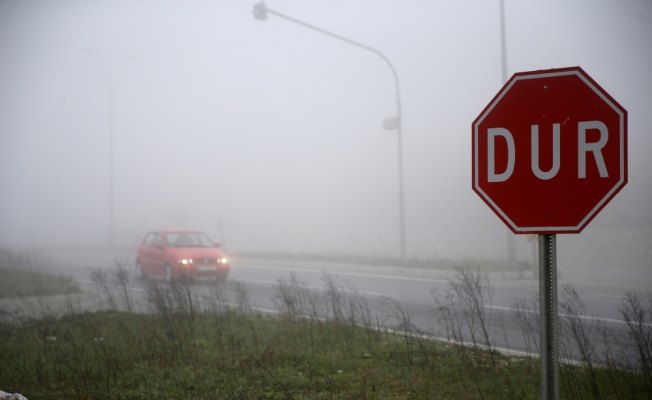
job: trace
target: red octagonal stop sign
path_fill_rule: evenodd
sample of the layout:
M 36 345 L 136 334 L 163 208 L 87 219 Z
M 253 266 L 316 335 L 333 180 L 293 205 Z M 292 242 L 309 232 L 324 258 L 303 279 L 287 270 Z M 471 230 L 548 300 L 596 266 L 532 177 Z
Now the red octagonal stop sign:
M 579 67 L 515 73 L 472 124 L 472 188 L 506 224 L 515 233 L 579 233 L 627 182 L 627 112 L 616 101 Z

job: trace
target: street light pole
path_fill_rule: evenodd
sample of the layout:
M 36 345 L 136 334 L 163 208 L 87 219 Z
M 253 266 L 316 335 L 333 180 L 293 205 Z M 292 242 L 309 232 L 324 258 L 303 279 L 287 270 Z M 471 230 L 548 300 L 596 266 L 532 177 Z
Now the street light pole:
M 398 167 L 399 225 L 399 246 L 401 259 L 405 257 L 405 216 L 404 193 L 403 168 L 402 120 L 401 109 L 400 87 L 398 75 L 393 65 L 387 57 L 377 49 L 302 21 L 278 12 L 267 7 L 264 1 L 254 5 L 253 14 L 256 19 L 261 20 L 266 20 L 268 15 L 271 14 L 304 27 L 352 45 L 370 52 L 378 56 L 387 64 L 391 71 L 395 82 L 396 100 L 396 118 L 395 122 L 390 119 L 385 121 L 385 129 L 397 129 Z
M 503 85 L 507 80 L 507 57 L 506 40 L 505 17 L 505 9 L 504 0 L 500 0 L 500 18 L 501 48 L 501 68 Z
M 84 52 L 100 59 L 107 63 L 108 79 L 108 122 L 109 132 L 108 132 L 109 178 L 109 246 L 113 248 L 115 239 L 114 226 L 114 155 L 113 100 L 113 64 L 115 61 L 129 59 L 133 56 L 118 56 L 110 57 L 93 51 L 89 49 L 84 49 Z
M 508 78 L 507 63 L 506 27 L 505 16 L 505 7 L 504 0 L 500 0 L 500 29 L 501 51 L 501 68 L 502 84 L 506 83 Z M 506 232 L 507 238 L 507 263 L 510 268 L 514 266 L 516 261 L 516 253 L 514 236 L 511 231 L 507 230 Z
M 109 193 L 109 208 L 110 234 L 109 243 L 112 248 L 114 245 L 114 233 L 115 235 L 114 226 L 114 146 L 113 123 L 113 60 L 108 60 L 108 90 L 109 102 L 108 100 L 109 108 Z

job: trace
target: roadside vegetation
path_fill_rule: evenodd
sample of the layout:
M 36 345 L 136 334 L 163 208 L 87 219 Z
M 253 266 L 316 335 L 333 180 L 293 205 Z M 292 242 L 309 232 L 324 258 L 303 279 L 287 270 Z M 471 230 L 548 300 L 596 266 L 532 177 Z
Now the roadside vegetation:
M 618 330 L 599 318 L 587 318 L 590 314 L 573 285 L 563 285 L 560 289 L 559 299 L 560 349 L 560 374 L 562 399 L 652 399 L 652 297 L 652 292 L 645 295 L 630 292 L 621 299 L 620 315 L 624 324 Z M 493 289 L 488 280 L 477 271 L 459 269 L 456 277 L 449 282 L 449 288 L 442 293 L 433 292 L 438 316 L 438 332 L 446 338 L 457 343 L 466 344 L 466 348 L 487 349 L 491 362 L 495 365 L 492 338 L 502 335 L 507 344 L 506 324 L 512 324 L 520 331 L 527 358 L 536 360 L 538 371 L 539 331 L 539 300 L 536 292 L 529 299 L 515 298 L 510 314 L 483 306 L 492 304 Z
M 2 326 L 0 378 L 6 390 L 19 390 L 29 398 L 46 399 L 128 398 L 133 399 L 328 399 L 335 398 L 352 399 L 437 398 L 472 399 L 537 398 L 536 371 L 533 360 L 511 360 L 502 356 L 500 366 L 492 367 L 484 351 L 470 351 L 463 360 L 456 348 L 422 340 L 417 351 L 410 352 L 401 337 L 393 333 L 373 331 L 338 324 L 332 321 L 296 321 L 230 312 L 219 315 L 175 316 L 174 330 L 159 316 L 106 311 L 97 313 L 68 316 L 56 321 L 38 320 L 9 330 Z
M 146 281 L 144 293 L 137 297 L 126 288 L 130 283 L 125 261 L 117 261 L 112 271 L 96 270 L 91 275 L 101 310 L 91 313 L 71 306 L 60 315 L 48 314 L 40 318 L 0 319 L 0 390 L 20 392 L 31 399 L 106 399 L 110 398 L 153 399 L 539 399 L 539 362 L 536 356 L 538 327 L 531 300 L 516 300 L 514 318 L 479 305 L 492 303 L 491 284 L 475 270 L 460 270 L 443 293 L 433 293 L 433 316 L 436 323 L 431 332 L 420 331 L 411 320 L 410 313 L 392 297 L 383 299 L 382 317 L 372 314 L 366 299 L 355 289 L 325 274 L 321 291 L 313 289 L 293 274 L 278 281 L 274 298 L 276 312 L 264 314 L 254 308 L 243 285 L 234 280 L 226 284 L 189 284 L 185 282 Z M 628 340 L 616 337 L 606 328 L 595 327 L 579 317 L 587 312 L 573 288 L 565 287 L 562 294 L 563 330 L 562 399 L 652 399 L 651 361 L 652 349 L 652 299 L 632 294 L 623 300 L 623 317 L 627 324 Z M 492 338 L 501 333 L 499 328 L 509 323 L 517 324 L 528 342 L 529 356 L 508 356 L 493 349 Z M 600 344 L 592 343 L 587 331 L 600 328 L 605 340 Z
M 51 274 L 47 272 L 47 263 L 42 255 L 37 252 L 31 251 L 16 251 L 0 248 L 0 298 L 15 297 L 26 297 L 60 295 L 70 294 L 79 292 L 79 285 L 70 277 Z

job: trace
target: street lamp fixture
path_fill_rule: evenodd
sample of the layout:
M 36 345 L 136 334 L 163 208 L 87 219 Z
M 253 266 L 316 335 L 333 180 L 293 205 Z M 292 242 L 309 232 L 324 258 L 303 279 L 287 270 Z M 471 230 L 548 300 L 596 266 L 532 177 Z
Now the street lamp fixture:
M 267 8 L 266 3 L 262 2 L 254 5 L 253 14 L 256 20 L 266 20 L 267 18 Z
M 393 130 L 397 130 L 398 168 L 399 225 L 399 246 L 401 259 L 405 257 L 405 217 L 403 171 L 402 127 L 401 109 L 400 88 L 398 76 L 394 66 L 386 56 L 378 50 L 374 48 L 345 37 L 326 30 L 278 12 L 267 7 L 268 6 L 263 1 L 254 5 L 253 10 L 254 18 L 261 21 L 266 20 L 270 14 L 341 41 L 373 53 L 378 56 L 387 64 L 391 71 L 395 82 L 396 104 L 396 117 L 386 118 L 383 124 L 384 129 Z

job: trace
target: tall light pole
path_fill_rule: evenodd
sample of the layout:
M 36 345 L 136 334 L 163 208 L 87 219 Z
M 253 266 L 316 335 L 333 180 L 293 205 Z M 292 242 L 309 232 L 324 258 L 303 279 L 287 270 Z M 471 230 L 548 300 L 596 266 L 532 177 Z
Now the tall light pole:
M 108 81 L 108 126 L 109 130 L 108 135 L 108 142 L 109 147 L 108 151 L 109 161 L 109 213 L 108 217 L 109 221 L 109 246 L 113 248 L 115 235 L 114 232 L 114 148 L 113 117 L 113 63 L 120 60 L 124 60 L 133 58 L 133 56 L 108 56 L 85 48 L 83 51 L 88 54 L 102 60 L 107 63 Z
M 507 63 L 506 40 L 505 17 L 505 9 L 504 0 L 500 0 L 500 22 L 501 44 L 501 65 L 502 79 L 503 85 L 507 80 Z
M 271 14 L 304 27 L 352 45 L 370 52 L 380 57 L 389 67 L 391 71 L 395 82 L 396 98 L 396 118 L 386 118 L 383 125 L 385 129 L 396 129 L 397 133 L 398 163 L 399 231 L 399 246 L 401 259 L 405 257 L 405 216 L 404 193 L 403 170 L 402 128 L 401 104 L 399 79 L 395 68 L 388 58 L 382 53 L 376 49 L 353 40 L 291 17 L 268 8 L 263 1 L 254 5 L 253 12 L 254 17 L 258 20 L 266 20 L 268 15 Z
M 505 15 L 505 7 L 504 0 L 500 0 L 500 28 L 501 50 L 501 70 L 502 84 L 504 85 L 507 81 L 508 76 L 507 67 L 507 53 L 506 38 Z M 511 231 L 507 230 L 506 232 L 507 236 L 507 263 L 510 268 L 514 266 L 516 261 L 516 253 L 514 236 Z

